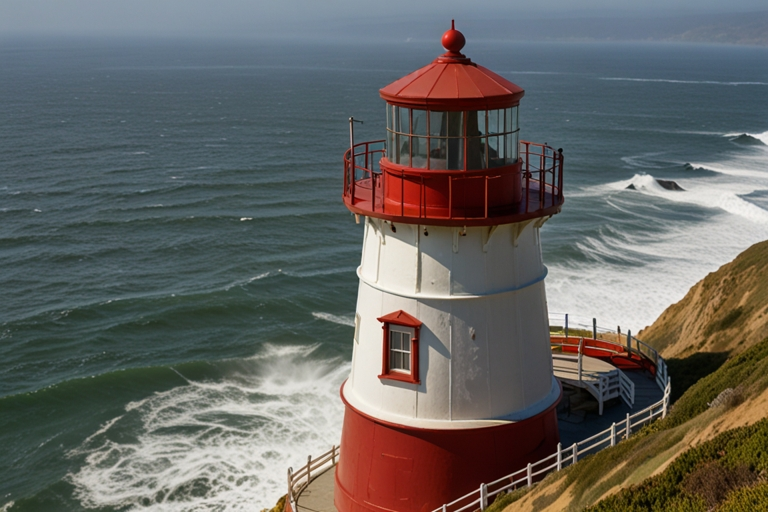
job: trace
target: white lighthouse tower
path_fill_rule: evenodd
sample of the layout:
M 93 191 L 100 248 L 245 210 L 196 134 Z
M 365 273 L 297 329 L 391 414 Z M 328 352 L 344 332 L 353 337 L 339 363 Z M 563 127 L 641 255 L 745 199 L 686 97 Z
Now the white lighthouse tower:
M 344 203 L 365 225 L 351 374 L 340 392 L 346 406 L 339 463 L 336 469 L 334 499 L 338 512 L 430 511 L 486 482 L 553 453 L 559 440 L 555 408 L 562 391 L 553 375 L 545 287 L 546 268 L 541 257 L 539 230 L 545 220 L 559 212 L 562 204 L 562 153 L 547 146 L 519 141 L 518 108 L 524 90 L 461 54 L 465 37 L 452 27 L 441 39 L 447 52 L 431 63 L 380 90 L 386 103 L 387 141 L 357 143 L 345 157 Z

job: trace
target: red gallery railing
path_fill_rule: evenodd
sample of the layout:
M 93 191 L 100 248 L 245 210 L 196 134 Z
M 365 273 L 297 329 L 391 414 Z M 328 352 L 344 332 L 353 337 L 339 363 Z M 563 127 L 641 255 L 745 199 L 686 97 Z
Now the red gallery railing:
M 354 158 L 350 158 L 350 149 L 344 154 L 344 202 L 353 212 L 364 215 L 372 214 L 395 220 L 412 220 L 425 219 L 450 222 L 464 221 L 468 224 L 492 222 L 513 222 L 558 213 L 563 202 L 563 155 L 546 144 L 538 144 L 525 141 L 520 142 L 520 157 L 517 163 L 505 168 L 476 171 L 451 171 L 401 168 L 384 161 L 385 141 L 372 141 L 355 144 Z

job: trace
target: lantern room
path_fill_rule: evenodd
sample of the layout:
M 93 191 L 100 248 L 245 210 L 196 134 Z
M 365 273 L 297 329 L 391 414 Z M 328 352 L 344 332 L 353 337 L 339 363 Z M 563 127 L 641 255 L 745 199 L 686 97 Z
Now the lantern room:
M 442 42 L 447 52 L 428 65 L 380 89 L 380 95 L 386 102 L 386 140 L 353 145 L 345 156 L 345 180 L 344 199 L 348 208 L 359 215 L 372 215 L 392 221 L 441 225 L 499 225 L 558 213 L 562 204 L 562 153 L 546 145 L 520 141 L 518 111 L 523 89 L 492 71 L 473 62 L 461 52 L 465 42 L 464 36 L 454 28 L 445 33 Z

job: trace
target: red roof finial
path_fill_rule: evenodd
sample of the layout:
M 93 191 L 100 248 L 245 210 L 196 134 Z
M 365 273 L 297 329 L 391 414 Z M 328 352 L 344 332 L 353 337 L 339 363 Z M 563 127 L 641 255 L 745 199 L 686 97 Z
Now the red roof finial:
M 466 43 L 465 37 L 460 31 L 456 30 L 454 20 L 452 20 L 452 26 L 450 30 L 446 31 L 442 37 L 442 44 L 445 49 L 452 54 L 461 55 L 460 52 Z

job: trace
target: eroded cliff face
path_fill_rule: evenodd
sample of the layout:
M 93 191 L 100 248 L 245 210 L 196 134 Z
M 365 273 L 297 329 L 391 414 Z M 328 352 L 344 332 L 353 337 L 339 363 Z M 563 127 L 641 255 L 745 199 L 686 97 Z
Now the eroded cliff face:
M 654 323 L 637 334 L 638 338 L 660 350 L 665 358 L 682 357 L 698 352 L 723 352 L 738 353 L 760 341 L 768 335 L 768 240 L 754 245 L 742 253 L 735 259 L 709 275 L 692 287 L 681 301 L 668 307 Z

